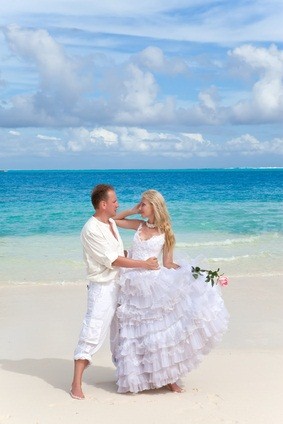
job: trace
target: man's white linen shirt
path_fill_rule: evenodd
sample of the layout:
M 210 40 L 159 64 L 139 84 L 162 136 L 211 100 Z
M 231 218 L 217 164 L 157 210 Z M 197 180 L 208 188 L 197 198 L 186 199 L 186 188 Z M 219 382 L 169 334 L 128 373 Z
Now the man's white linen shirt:
M 81 233 L 81 239 L 83 247 L 83 255 L 87 270 L 87 277 L 90 282 L 105 284 L 113 280 L 117 277 L 119 271 L 118 267 L 112 266 L 112 263 L 120 256 L 124 256 L 124 252 L 123 243 L 114 220 L 110 218 L 109 220 L 115 233 L 117 238 L 115 238 L 110 229 L 110 225 L 102 222 L 93 216 L 86 222 Z

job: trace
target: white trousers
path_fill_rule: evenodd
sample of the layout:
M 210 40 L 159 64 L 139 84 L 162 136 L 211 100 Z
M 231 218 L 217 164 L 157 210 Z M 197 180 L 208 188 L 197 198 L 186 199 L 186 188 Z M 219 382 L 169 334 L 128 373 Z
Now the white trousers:
M 88 360 L 91 364 L 92 357 L 100 348 L 105 340 L 110 327 L 110 333 L 111 351 L 114 352 L 116 342 L 118 337 L 117 330 L 117 323 L 115 318 L 114 318 L 117 305 L 118 289 L 117 282 L 113 281 L 107 284 L 89 283 L 88 288 L 88 292 L 87 311 L 84 319 L 77 346 L 74 353 L 74 360 L 83 359 Z

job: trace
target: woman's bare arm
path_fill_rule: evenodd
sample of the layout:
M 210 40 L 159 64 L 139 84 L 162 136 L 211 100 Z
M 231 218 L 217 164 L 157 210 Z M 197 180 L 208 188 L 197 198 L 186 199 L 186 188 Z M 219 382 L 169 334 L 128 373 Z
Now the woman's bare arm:
M 163 266 L 167 268 L 173 268 L 175 269 L 179 268 L 179 265 L 173 262 L 173 249 L 168 250 L 166 247 L 167 246 L 164 246 L 163 251 Z
M 123 228 L 128 229 L 132 229 L 136 230 L 143 221 L 138 219 L 126 219 L 126 217 L 137 214 L 139 211 L 139 204 L 138 204 L 131 209 L 130 209 L 122 211 L 114 216 L 113 218 L 115 221 L 117 226 Z

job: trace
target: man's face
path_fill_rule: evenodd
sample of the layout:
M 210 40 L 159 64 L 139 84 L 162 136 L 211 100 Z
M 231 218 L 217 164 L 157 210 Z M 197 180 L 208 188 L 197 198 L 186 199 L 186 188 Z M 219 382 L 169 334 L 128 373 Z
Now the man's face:
M 104 205 L 104 209 L 106 213 L 109 218 L 112 217 L 116 215 L 116 211 L 118 208 L 119 207 L 118 202 L 115 191 L 110 190 L 109 192 L 108 190 L 108 198 L 105 202 Z

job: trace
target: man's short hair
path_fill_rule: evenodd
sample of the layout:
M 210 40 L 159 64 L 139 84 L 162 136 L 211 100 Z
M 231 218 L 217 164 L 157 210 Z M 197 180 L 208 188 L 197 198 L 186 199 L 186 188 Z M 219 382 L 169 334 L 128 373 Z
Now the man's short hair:
M 97 209 L 99 207 L 99 203 L 102 201 L 106 201 L 108 198 L 108 192 L 110 191 L 114 191 L 114 187 L 108 184 L 99 184 L 94 187 L 91 194 L 91 201 L 94 208 L 95 209 Z

